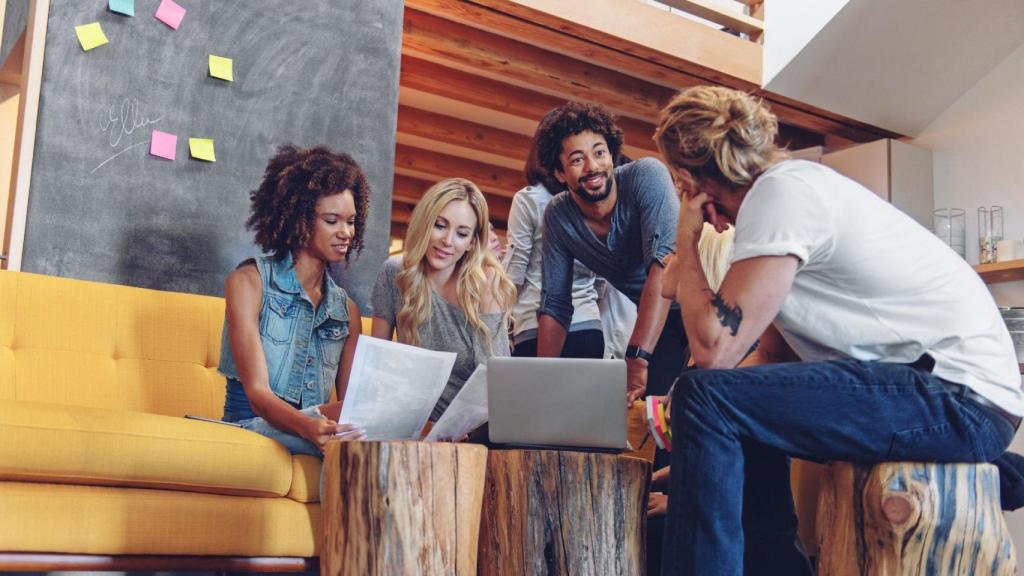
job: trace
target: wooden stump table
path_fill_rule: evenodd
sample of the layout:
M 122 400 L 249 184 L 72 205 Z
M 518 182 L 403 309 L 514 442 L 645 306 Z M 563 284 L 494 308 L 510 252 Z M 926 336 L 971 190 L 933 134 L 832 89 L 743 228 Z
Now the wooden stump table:
M 646 506 L 651 466 L 643 460 L 615 455 L 547 450 L 491 450 L 487 456 L 487 478 L 480 532 L 479 573 L 484 576 L 531 575 L 645 575 Z
M 487 450 L 484 446 L 459 443 L 397 441 L 393 442 L 330 442 L 325 449 L 323 493 L 321 497 L 324 540 L 320 558 L 321 575 L 470 575 L 476 573 L 477 547 Z
M 935 464 L 892 462 L 873 465 L 856 465 L 848 463 L 831 463 L 826 468 L 819 501 L 817 521 L 819 551 L 818 576 L 880 575 L 1012 575 L 1016 573 L 1016 555 L 1000 506 L 998 469 L 990 464 Z

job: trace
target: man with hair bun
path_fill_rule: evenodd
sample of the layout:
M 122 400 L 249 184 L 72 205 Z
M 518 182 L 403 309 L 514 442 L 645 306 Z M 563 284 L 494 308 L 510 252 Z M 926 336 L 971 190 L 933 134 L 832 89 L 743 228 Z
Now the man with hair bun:
M 626 351 L 627 373 L 627 405 L 648 393 L 664 395 L 685 362 L 686 341 L 679 312 L 668 314 L 677 306 L 660 294 L 666 259 L 674 250 L 679 205 L 667 167 L 655 158 L 645 158 L 615 167 L 624 138 L 612 115 L 600 107 L 571 101 L 550 113 L 536 134 L 539 163 L 567 189 L 550 200 L 544 215 L 542 294 L 538 315 L 538 356 L 559 357 L 574 310 L 572 302 L 573 261 L 577 260 L 638 304 L 637 319 Z
M 675 387 L 670 410 L 674 443 L 662 574 L 811 574 L 797 541 L 787 457 L 816 461 L 883 461 L 988 462 L 1004 454 L 1024 414 L 1024 394 L 1011 339 L 988 289 L 966 262 L 929 231 L 861 185 L 818 163 L 789 159 L 774 145 L 778 121 L 761 103 L 743 92 L 705 85 L 680 92 L 662 112 L 655 139 L 676 180 L 681 196 L 675 258 L 666 272 L 664 296 L 678 300 L 697 370 L 684 371 Z M 734 225 L 734 256 L 720 288 L 712 290 L 700 264 L 697 245 L 705 221 L 720 231 Z M 803 361 L 734 369 L 771 322 Z

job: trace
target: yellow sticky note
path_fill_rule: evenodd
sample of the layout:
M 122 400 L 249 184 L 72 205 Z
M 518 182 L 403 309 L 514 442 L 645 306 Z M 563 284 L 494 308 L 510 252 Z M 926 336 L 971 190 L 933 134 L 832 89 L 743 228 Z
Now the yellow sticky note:
M 216 162 L 214 144 L 214 139 L 196 138 L 189 138 L 189 143 L 190 155 L 194 158 L 211 162 Z
M 229 81 L 233 81 L 233 61 L 229 58 L 213 55 L 209 55 L 209 72 L 211 76 Z
M 75 31 L 83 50 L 88 51 L 97 47 L 108 43 L 108 40 L 103 31 L 99 22 L 92 23 L 75 27 Z

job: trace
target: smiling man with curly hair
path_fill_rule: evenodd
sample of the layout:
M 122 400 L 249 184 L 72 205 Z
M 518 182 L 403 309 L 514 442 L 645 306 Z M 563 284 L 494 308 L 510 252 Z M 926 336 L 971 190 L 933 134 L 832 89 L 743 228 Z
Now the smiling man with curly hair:
M 599 106 L 570 102 L 555 110 L 537 134 L 540 165 L 568 189 L 551 200 L 544 214 L 543 293 L 538 314 L 538 356 L 560 356 L 573 311 L 572 298 L 573 261 L 577 260 L 603 278 L 638 305 L 638 317 L 626 351 L 628 380 L 627 403 L 648 394 L 665 394 L 685 362 L 686 338 L 679 313 L 668 314 L 674 304 L 661 296 L 661 284 L 666 259 L 674 250 L 679 202 L 668 169 L 657 159 L 645 158 L 616 167 L 624 137 L 611 114 Z

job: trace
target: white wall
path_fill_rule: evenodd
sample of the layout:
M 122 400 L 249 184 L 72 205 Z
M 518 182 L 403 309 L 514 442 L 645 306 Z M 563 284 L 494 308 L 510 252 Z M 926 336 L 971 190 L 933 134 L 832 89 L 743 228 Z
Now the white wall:
M 762 85 L 767 85 L 818 33 L 850 0 L 776 0 L 765 3 L 765 30 L 772 31 L 765 34 Z
M 967 245 L 968 259 L 973 265 L 978 263 L 976 210 L 979 206 L 1002 205 L 1005 213 L 1005 237 L 1019 239 L 1024 238 L 1024 180 L 1020 176 L 1024 160 L 1024 98 L 1019 97 L 1024 91 L 1024 43 L 978 82 L 928 127 L 914 143 L 933 149 L 935 207 L 963 207 L 967 212 Z M 998 304 L 1024 306 L 1024 281 L 991 285 Z M 1019 555 L 1024 553 L 1024 509 L 1005 515 Z M 1019 433 L 1009 449 L 1024 454 L 1024 433 Z
M 1004 237 L 1024 240 L 1024 179 L 1020 176 L 1024 163 L 1024 99 L 1020 96 L 1024 91 L 1024 43 L 963 95 L 916 138 L 914 143 L 933 150 L 935 208 L 956 207 L 967 210 L 966 246 L 968 262 L 978 264 L 977 221 L 977 208 L 981 206 L 1000 205 L 1004 207 Z M 1024 281 L 992 285 L 992 290 L 999 304 L 1024 306 Z

